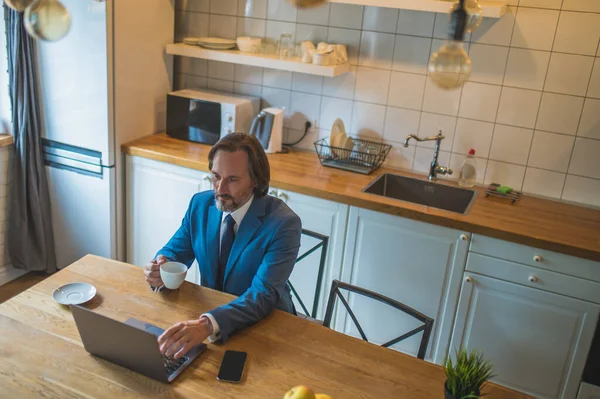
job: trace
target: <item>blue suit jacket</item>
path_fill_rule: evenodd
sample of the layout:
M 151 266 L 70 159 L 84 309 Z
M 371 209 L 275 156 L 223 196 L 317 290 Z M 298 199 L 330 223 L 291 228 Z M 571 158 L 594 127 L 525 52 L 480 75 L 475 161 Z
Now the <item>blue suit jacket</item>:
M 239 296 L 235 300 L 210 312 L 219 324 L 222 342 L 226 341 L 231 333 L 256 322 L 265 317 L 275 308 L 295 313 L 287 283 L 299 251 L 301 236 L 301 220 L 282 200 L 269 196 L 259 198 L 255 197 L 238 229 L 229 257 L 224 276 L 224 291 Z M 215 289 L 218 269 L 220 230 L 223 213 L 216 208 L 213 191 L 205 191 L 193 196 L 180 227 L 169 241 L 157 254 L 185 264 L 190 267 L 195 258 L 198 261 L 202 285 Z

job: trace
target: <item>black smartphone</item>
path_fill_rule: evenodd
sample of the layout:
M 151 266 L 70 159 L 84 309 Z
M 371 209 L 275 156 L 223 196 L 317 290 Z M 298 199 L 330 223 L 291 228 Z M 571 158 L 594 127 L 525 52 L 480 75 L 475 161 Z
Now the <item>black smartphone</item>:
M 244 367 L 247 355 L 245 352 L 226 350 L 224 354 L 223 358 L 217 378 L 218 380 L 222 381 L 238 383 L 241 381 Z

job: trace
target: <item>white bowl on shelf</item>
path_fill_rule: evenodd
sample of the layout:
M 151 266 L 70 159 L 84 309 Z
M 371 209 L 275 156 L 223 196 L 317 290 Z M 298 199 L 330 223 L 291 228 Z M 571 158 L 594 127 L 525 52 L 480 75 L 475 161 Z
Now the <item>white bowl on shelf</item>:
M 240 51 L 248 53 L 256 52 L 260 47 L 262 40 L 260 37 L 239 37 L 236 39 L 236 43 Z

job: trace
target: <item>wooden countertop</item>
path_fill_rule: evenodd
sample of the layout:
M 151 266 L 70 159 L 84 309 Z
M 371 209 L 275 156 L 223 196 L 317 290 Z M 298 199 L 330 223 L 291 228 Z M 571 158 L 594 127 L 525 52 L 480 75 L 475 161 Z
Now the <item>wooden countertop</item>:
M 369 176 L 321 166 L 315 153 L 293 151 L 288 154 L 269 154 L 271 169 L 271 185 L 278 188 L 378 211 L 505 240 L 593 260 L 600 261 L 600 210 L 528 196 L 524 196 L 514 205 L 503 199 L 485 198 L 482 188 L 477 188 L 477 197 L 466 216 L 429 207 L 360 192 L 363 188 L 380 175 L 387 172 L 422 178 L 423 176 L 383 167 Z M 208 154 L 210 146 L 174 139 L 161 132 L 123 145 L 122 149 L 124 153 L 208 172 Z
M 276 310 L 264 320 L 236 334 L 224 345 L 209 344 L 207 350 L 171 384 L 164 384 L 88 354 L 84 349 L 69 308 L 55 303 L 51 295 L 58 286 L 76 281 L 88 282 L 97 288 L 99 294 L 84 306 L 108 317 L 121 321 L 133 317 L 165 328 L 179 321 L 195 318 L 200 314 L 230 301 L 232 296 L 187 282 L 177 291 L 152 293 L 146 285 L 141 268 L 111 260 L 88 255 L 0 306 L 0 397 L 13 398 L 95 398 L 166 397 L 189 398 L 282 398 L 287 390 L 297 385 L 309 385 L 318 392 L 330 394 L 334 399 L 349 398 L 442 398 L 445 377 L 441 367 L 404 354 L 350 337 L 292 315 Z M 239 384 L 222 383 L 215 378 L 225 349 L 246 351 L 248 355 L 243 382 Z M 490 383 L 485 389 L 491 398 L 527 398 L 528 396 Z
M 0 133 L 0 148 L 6 147 L 14 143 L 14 138 L 12 135 L 5 133 Z

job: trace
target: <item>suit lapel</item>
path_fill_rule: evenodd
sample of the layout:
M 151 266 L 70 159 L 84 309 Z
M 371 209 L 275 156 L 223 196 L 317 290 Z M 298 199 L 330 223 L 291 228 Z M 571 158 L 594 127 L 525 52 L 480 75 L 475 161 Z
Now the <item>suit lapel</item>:
M 243 251 L 255 234 L 258 229 L 262 224 L 261 218 L 265 215 L 265 201 L 264 197 L 258 198 L 255 197 L 253 200 L 247 213 L 244 217 L 238 229 L 229 257 L 224 277 L 224 285 L 228 276 L 236 264 Z
M 222 212 L 218 210 L 214 202 L 213 205 L 209 207 L 207 233 L 206 245 L 207 257 L 209 265 L 211 286 L 212 288 L 216 288 L 216 283 L 218 268 L 218 262 L 220 238 L 220 229 L 222 218 Z

